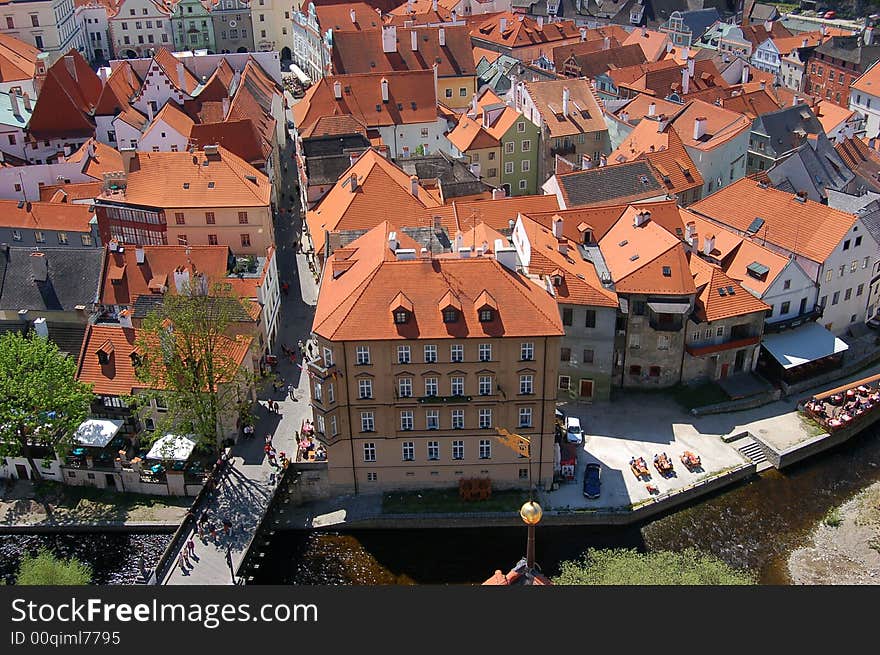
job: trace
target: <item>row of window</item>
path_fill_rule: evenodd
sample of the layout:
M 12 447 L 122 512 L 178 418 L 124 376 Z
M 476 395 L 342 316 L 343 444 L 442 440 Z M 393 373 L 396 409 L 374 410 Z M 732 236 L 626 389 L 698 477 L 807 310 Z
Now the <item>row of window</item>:
M 584 327 L 589 328 L 596 328 L 596 310 L 586 310 L 584 322 Z M 562 313 L 562 317 L 563 325 L 568 326 L 573 326 L 573 308 L 563 308 Z
M 852 273 L 856 272 L 859 267 L 859 264 L 858 260 L 853 260 L 849 267 L 850 272 Z M 862 269 L 868 268 L 870 261 L 870 257 L 865 257 L 860 264 Z M 847 268 L 845 264 L 839 266 L 838 271 L 839 277 L 843 277 Z M 825 276 L 826 282 L 830 282 L 833 278 L 833 270 L 827 270 Z M 858 237 L 856 240 L 858 245 L 862 237 Z
M 482 375 L 478 377 L 478 395 L 493 395 L 495 387 L 493 375 Z M 405 398 L 413 396 L 413 378 L 401 376 L 398 380 L 398 397 Z M 519 376 L 519 394 L 524 395 L 530 395 L 534 393 L 534 376 L 530 374 L 524 374 Z M 450 380 L 450 391 L 452 396 L 465 396 L 465 376 L 452 376 Z M 359 399 L 373 399 L 373 386 L 372 379 L 364 378 L 358 380 Z M 439 396 L 439 391 L 438 377 L 428 377 L 424 379 L 425 396 Z
M 242 247 L 251 247 L 251 242 L 249 233 L 242 233 L 240 236 L 240 242 Z M 219 245 L 218 234 L 207 234 L 208 245 Z M 177 245 L 188 245 L 188 236 L 185 234 L 177 234 Z
M 505 154 L 515 154 L 515 142 L 509 141 L 504 143 Z M 531 142 L 528 138 L 521 141 L 521 152 L 531 152 Z M 473 163 L 477 163 L 480 161 L 478 152 L 470 156 Z M 492 161 L 495 160 L 495 151 L 490 151 L 487 156 L 488 160 Z
M 666 334 L 657 334 L 657 350 L 668 350 L 671 342 L 670 335 Z M 629 347 L 632 349 L 640 349 L 641 346 L 639 333 L 632 333 L 629 337 Z
M 175 224 L 180 225 L 186 225 L 185 212 L 175 212 Z M 238 214 L 238 224 L 249 224 L 248 211 L 240 211 Z M 214 212 L 205 212 L 205 224 L 212 225 L 216 223 Z
M 478 413 L 478 429 L 489 429 L 493 428 L 492 413 L 492 408 L 479 408 Z M 375 432 L 375 413 L 371 411 L 361 411 L 360 415 L 361 423 L 361 432 Z M 451 425 L 453 429 L 464 429 L 464 409 L 454 409 L 451 415 Z M 426 415 L 426 421 L 427 429 L 439 429 L 439 410 L 427 410 Z M 405 409 L 401 414 L 401 430 L 413 430 L 413 412 Z M 521 424 L 521 427 L 531 427 L 532 409 L 520 407 L 520 421 L 528 420 L 528 424 Z M 322 422 L 319 420 L 318 429 L 322 433 Z M 335 434 L 335 417 L 330 417 L 334 422 L 334 429 L 333 434 Z M 324 418 L 318 415 L 318 419 Z M 428 422 L 430 416 L 431 423 Z
M 65 245 L 69 243 L 68 234 L 65 232 L 55 232 L 59 244 Z M 36 243 L 45 243 L 46 240 L 44 232 L 39 230 L 34 230 L 34 239 Z M 91 234 L 82 234 L 80 235 L 83 246 L 91 246 L 93 243 Z M 22 232 L 16 229 L 12 229 L 12 235 L 13 241 L 21 241 L 23 237 Z
M 814 75 L 823 76 L 824 74 L 824 70 L 822 66 L 818 66 L 812 63 L 810 72 Z M 845 78 L 844 73 L 838 71 L 838 84 L 845 84 Z M 829 68 L 828 73 L 828 77 L 829 81 L 834 81 L 835 71 Z M 852 76 L 850 80 L 850 85 L 854 84 L 857 78 Z
M 148 33 L 146 42 L 151 44 L 155 42 L 154 35 Z M 132 44 L 130 37 L 126 34 L 123 38 L 123 44 L 128 45 Z M 167 33 L 161 33 L 161 42 L 166 43 L 168 42 L 168 37 Z M 143 44 L 145 43 L 143 35 L 137 35 L 137 44 Z
M 363 443 L 363 453 L 365 462 L 376 462 L 377 448 L 374 442 Z M 427 460 L 432 461 L 436 461 L 440 459 L 440 446 L 438 441 L 427 441 Z M 415 442 L 402 442 L 402 461 L 415 461 Z M 452 441 L 451 456 L 453 460 L 460 460 L 464 459 L 465 454 L 464 441 Z M 478 451 L 480 459 L 491 459 L 491 440 L 484 439 L 479 441 L 479 449 Z
M 840 291 L 836 291 L 832 296 L 832 306 L 837 304 L 840 300 Z M 851 299 L 853 290 L 852 288 L 847 288 L 844 293 L 844 301 L 848 301 Z M 859 284 L 856 290 L 856 298 L 862 295 L 864 291 L 864 284 Z M 821 297 L 819 303 L 820 307 L 825 308 L 827 301 L 827 295 Z
M 372 363 L 369 346 L 356 346 L 356 365 L 371 365 Z M 406 364 L 411 363 L 412 348 L 408 345 L 398 345 L 397 350 L 397 364 Z M 423 346 L 424 363 L 438 363 L 438 346 L 433 344 Z M 451 344 L 450 349 L 450 363 L 464 362 L 464 344 Z M 534 361 L 534 342 L 522 342 L 521 346 L 520 361 Z M 492 361 L 492 344 L 479 344 L 478 349 L 479 361 Z M 324 348 L 324 356 L 325 366 L 333 366 L 332 352 L 329 348 Z
M 577 362 L 572 361 L 572 351 L 570 347 L 562 347 L 560 351 L 560 362 L 575 364 Z M 587 364 L 593 363 L 595 354 L 593 349 L 583 349 L 582 363 Z
M 36 14 L 30 14 L 29 16 L 31 23 L 31 27 L 40 27 L 39 16 Z M 13 29 L 16 27 L 14 23 L 14 17 L 10 16 L 6 16 L 6 27 L 9 29 Z

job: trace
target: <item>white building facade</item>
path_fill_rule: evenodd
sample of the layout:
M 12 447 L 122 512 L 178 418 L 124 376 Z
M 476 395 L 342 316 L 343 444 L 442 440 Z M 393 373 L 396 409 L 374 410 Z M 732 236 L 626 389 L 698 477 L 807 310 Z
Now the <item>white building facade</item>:
M 7 34 L 30 44 L 43 51 L 58 55 L 68 52 L 71 48 L 86 53 L 86 42 L 84 33 L 76 19 L 73 0 L 11 0 L 2 5 L 0 23 L 0 33 Z

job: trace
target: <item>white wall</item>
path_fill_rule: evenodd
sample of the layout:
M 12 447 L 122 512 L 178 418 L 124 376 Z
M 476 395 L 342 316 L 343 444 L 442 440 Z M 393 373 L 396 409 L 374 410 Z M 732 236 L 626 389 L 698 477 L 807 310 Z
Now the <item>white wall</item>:
M 173 144 L 178 152 L 185 152 L 188 141 L 188 136 L 181 134 L 163 120 L 157 120 L 152 123 L 150 127 L 139 140 L 138 150 L 145 151 L 153 151 L 156 146 L 160 152 L 171 152 Z
M 0 460 L 0 478 L 15 479 L 19 479 L 16 465 L 23 465 L 27 471 L 28 479 L 30 479 L 32 475 L 31 467 L 27 459 L 23 457 L 5 457 Z M 64 482 L 60 466 L 60 461 L 56 458 L 49 460 L 48 467 L 44 466 L 42 458 L 35 458 L 34 461 L 39 468 L 41 474 L 44 478 L 60 482 Z
M 746 170 L 746 162 L 750 131 L 746 129 L 741 134 L 711 150 L 705 151 L 685 145 L 687 151 L 704 180 L 704 184 L 701 197 L 705 197 L 745 176 Z M 734 169 L 733 180 L 730 179 L 731 165 Z M 719 176 L 722 181 L 721 187 L 717 185 Z
M 95 0 L 91 0 L 92 4 L 76 6 L 76 19 L 80 26 L 86 45 L 86 50 L 89 60 L 94 60 L 96 50 L 101 50 L 105 60 L 111 56 L 112 44 L 110 39 L 109 24 L 106 7 Z
M 5 168 L 0 168 L 0 198 L 19 200 L 23 199 L 22 191 L 28 201 L 38 201 L 40 197 L 40 182 L 47 186 L 62 183 L 69 179 L 71 183 L 90 182 L 96 181 L 81 172 L 82 163 L 57 163 Z M 16 190 L 16 185 L 22 186 L 20 190 Z
M 869 138 L 877 137 L 880 132 L 880 96 L 871 95 L 861 91 L 852 90 L 850 94 L 849 105 L 849 109 L 857 111 L 867 118 L 866 135 Z
M 409 154 L 413 156 L 418 145 L 427 144 L 427 153 L 433 153 L 439 150 L 450 152 L 452 147 L 445 135 L 447 124 L 445 118 L 439 118 L 435 121 L 430 123 L 422 123 L 380 127 L 379 132 L 384 143 L 389 146 L 392 157 L 403 156 L 405 146 L 409 148 Z M 422 129 L 428 129 L 427 136 L 422 136 Z
M 115 56 L 124 57 L 126 50 L 130 50 L 147 57 L 152 49 L 156 51 L 163 47 L 174 50 L 170 14 L 160 11 L 152 0 L 123 0 L 116 16 L 109 19 L 109 31 Z M 149 20 L 151 27 L 146 27 Z M 129 42 L 125 43 L 126 37 Z
M 797 317 L 800 312 L 800 303 L 803 298 L 807 299 L 805 311 L 809 312 L 813 309 L 818 301 L 818 289 L 814 282 L 794 260 L 790 260 L 789 262 L 763 294 L 758 296 L 765 302 L 772 307 L 773 313 L 766 318 L 766 323 L 771 323 Z M 786 301 L 790 304 L 789 311 L 785 313 L 781 312 L 782 306 Z M 750 278 L 746 277 L 741 283 L 748 290 Z M 786 280 L 789 284 L 789 288 L 785 289 Z

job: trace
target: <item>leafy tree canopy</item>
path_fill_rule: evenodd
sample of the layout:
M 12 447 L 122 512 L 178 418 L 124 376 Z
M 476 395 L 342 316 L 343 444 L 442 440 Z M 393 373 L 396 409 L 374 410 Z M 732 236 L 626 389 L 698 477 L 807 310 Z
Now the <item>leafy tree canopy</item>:
M 735 569 L 714 556 L 705 554 L 693 548 L 688 548 L 677 552 L 667 551 L 640 553 L 632 549 L 589 549 L 580 560 L 562 562 L 560 574 L 552 581 L 561 585 L 741 585 L 756 584 L 753 575 L 748 572 Z
M 59 585 L 76 586 L 87 585 L 91 582 L 92 572 L 91 567 L 73 558 L 66 560 L 57 557 L 47 550 L 41 550 L 36 556 L 25 555 L 21 562 L 15 584 L 20 585 Z
M 32 460 L 34 447 L 50 447 L 62 458 L 72 446 L 75 429 L 88 415 L 93 396 L 90 385 L 76 381 L 77 361 L 59 352 L 57 345 L 30 332 L 26 337 L 13 331 L 0 335 L 0 456 L 27 457 L 30 461 L 34 478 L 41 477 L 38 469 Z

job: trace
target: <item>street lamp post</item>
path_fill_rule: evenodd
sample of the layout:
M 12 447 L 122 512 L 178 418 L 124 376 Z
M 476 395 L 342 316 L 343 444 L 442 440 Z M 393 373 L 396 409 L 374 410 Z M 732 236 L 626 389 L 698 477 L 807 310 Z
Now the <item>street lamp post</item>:
M 528 527 L 527 550 L 526 558 L 528 571 L 532 571 L 535 566 L 535 527 L 540 521 L 543 515 L 543 511 L 539 504 L 532 499 L 523 504 L 520 510 L 520 515 L 523 521 Z

